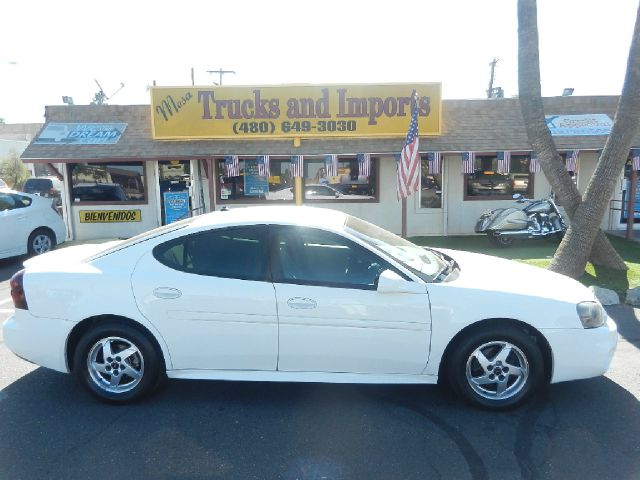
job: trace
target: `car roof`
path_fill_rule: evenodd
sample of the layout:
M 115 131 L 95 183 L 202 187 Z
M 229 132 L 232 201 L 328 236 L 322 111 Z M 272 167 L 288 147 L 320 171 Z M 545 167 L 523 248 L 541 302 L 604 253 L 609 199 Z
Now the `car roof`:
M 318 227 L 339 230 L 344 226 L 347 215 L 342 212 L 325 208 L 301 206 L 256 206 L 254 207 L 232 207 L 225 211 L 217 211 L 195 217 L 190 226 L 192 228 L 199 228 L 205 226 L 243 224 L 272 224 L 295 225 Z

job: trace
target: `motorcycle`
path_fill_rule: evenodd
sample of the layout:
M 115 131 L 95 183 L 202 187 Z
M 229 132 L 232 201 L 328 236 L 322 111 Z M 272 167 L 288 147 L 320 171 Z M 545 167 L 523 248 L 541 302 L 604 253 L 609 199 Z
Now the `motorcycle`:
M 537 200 L 526 199 L 520 194 L 514 194 L 513 198 L 520 204 L 527 204 L 523 207 L 517 208 L 501 208 L 484 212 L 477 221 L 475 228 L 475 233 L 485 233 L 493 244 L 498 247 L 510 247 L 515 239 L 554 238 L 561 239 L 567 230 L 567 226 L 557 206 L 552 198 Z

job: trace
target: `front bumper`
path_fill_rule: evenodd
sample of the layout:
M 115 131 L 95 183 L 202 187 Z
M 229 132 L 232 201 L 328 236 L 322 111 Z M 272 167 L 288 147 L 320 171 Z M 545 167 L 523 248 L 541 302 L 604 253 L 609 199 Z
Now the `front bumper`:
M 67 338 L 75 324 L 71 322 L 59 319 L 36 317 L 32 315 L 28 311 L 17 309 L 14 314 L 3 323 L 3 335 L 6 346 L 16 355 L 32 363 L 64 373 L 69 372 L 65 354 Z
M 553 371 L 551 383 L 595 377 L 602 375 L 608 370 L 616 349 L 618 337 L 617 327 L 614 321 L 608 317 L 606 324 L 601 327 L 592 329 L 546 329 L 542 330 L 550 345 L 553 356 Z

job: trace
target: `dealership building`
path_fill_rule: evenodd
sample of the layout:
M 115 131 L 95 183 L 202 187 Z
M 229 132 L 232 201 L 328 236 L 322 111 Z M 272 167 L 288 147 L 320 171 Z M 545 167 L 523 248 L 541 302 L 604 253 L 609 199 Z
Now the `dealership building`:
M 476 220 L 487 209 L 513 205 L 512 194 L 521 193 L 530 199 L 550 196 L 551 186 L 537 165 L 526 135 L 518 99 L 441 100 L 439 84 L 388 84 L 380 85 L 352 85 L 153 88 L 150 105 L 70 105 L 45 107 L 46 123 L 21 156 L 24 162 L 45 165 L 64 180 L 62 208 L 70 239 L 82 240 L 131 236 L 189 215 L 251 205 L 305 204 L 345 211 L 400 234 L 403 227 L 402 202 L 398 200 L 396 167 L 411 118 L 411 96 L 414 89 L 419 97 L 417 104 L 421 170 L 419 190 L 407 199 L 405 220 L 407 236 L 473 234 Z M 559 152 L 579 190 L 584 193 L 609 132 L 618 101 L 617 96 L 545 97 L 545 115 Z M 630 161 L 622 173 L 601 226 L 606 230 L 626 229 L 626 211 L 622 207 L 629 184 Z

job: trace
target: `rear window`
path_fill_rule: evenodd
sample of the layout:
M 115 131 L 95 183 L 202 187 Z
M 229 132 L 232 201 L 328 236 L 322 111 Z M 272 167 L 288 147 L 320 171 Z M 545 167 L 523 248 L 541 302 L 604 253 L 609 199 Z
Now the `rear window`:
M 51 180 L 47 179 L 28 179 L 23 186 L 25 190 L 29 189 L 36 190 L 49 190 L 53 188 L 53 184 Z
M 186 227 L 192 223 L 197 217 L 190 217 L 190 218 L 159 227 L 155 229 L 144 232 L 128 239 L 112 247 L 102 251 L 84 260 L 86 263 L 117 251 L 162 235 L 164 235 Z

